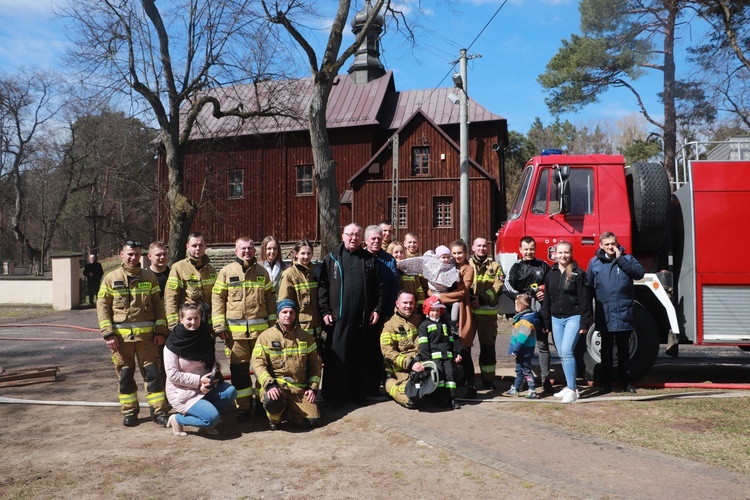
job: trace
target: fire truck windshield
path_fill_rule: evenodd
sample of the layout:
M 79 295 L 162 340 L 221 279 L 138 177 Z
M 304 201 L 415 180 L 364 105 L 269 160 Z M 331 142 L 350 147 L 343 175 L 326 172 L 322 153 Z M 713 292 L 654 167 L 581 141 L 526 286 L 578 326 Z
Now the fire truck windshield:
M 533 167 L 529 165 L 523 172 L 521 181 L 519 186 L 520 186 L 510 212 L 509 216 L 509 220 L 513 220 L 519 218 L 522 212 L 525 200 L 527 196 L 532 177 Z

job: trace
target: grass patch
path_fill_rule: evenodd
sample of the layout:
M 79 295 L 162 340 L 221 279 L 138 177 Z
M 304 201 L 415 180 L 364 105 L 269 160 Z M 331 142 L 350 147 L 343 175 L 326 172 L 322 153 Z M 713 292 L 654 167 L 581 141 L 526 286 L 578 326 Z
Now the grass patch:
M 519 405 L 509 410 L 526 414 L 530 419 L 563 427 L 588 435 L 639 446 L 678 457 L 693 460 L 744 474 L 750 474 L 750 421 L 747 417 L 750 412 L 750 397 L 675 399 L 671 400 L 588 403 L 566 407 L 562 405 Z M 667 393 L 681 391 L 649 391 L 640 388 L 639 395 Z
M 55 311 L 51 307 L 35 306 L 37 307 L 29 306 L 0 306 L 0 319 L 25 318 L 37 317 L 51 314 Z

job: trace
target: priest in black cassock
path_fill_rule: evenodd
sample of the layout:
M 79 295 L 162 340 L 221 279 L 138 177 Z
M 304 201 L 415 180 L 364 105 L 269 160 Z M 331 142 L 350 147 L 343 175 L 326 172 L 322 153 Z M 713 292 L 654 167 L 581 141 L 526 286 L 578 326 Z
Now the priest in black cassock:
M 322 389 L 324 398 L 338 405 L 349 400 L 364 406 L 366 395 L 378 394 L 383 370 L 382 358 L 376 327 L 383 308 L 384 288 L 379 275 L 377 258 L 361 246 L 364 231 L 356 224 L 349 224 L 344 230 L 341 243 L 323 259 L 318 289 L 320 312 L 323 318 L 327 335 L 323 354 L 324 366 Z

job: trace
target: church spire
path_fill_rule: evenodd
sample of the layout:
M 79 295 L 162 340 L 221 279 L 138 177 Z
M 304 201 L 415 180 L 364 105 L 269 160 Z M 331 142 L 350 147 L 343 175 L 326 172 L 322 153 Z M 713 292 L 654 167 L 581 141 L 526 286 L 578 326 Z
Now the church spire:
M 379 37 L 383 30 L 384 23 L 384 19 L 382 15 L 378 14 L 371 25 L 369 32 L 356 51 L 354 59 L 348 70 L 350 77 L 357 84 L 369 82 L 381 77 L 385 74 L 385 70 L 379 58 L 380 54 L 379 45 Z M 362 10 L 355 15 L 351 22 L 353 33 L 357 36 L 363 29 L 366 21 L 373 9 L 370 0 L 367 0 Z

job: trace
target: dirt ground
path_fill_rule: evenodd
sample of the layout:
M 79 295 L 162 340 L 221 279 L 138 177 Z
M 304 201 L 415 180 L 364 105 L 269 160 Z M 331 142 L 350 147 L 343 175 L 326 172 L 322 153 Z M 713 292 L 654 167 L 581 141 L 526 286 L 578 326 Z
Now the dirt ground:
M 225 415 L 215 438 L 188 427 L 189 436 L 181 438 L 149 421 L 147 408 L 142 408 L 140 426 L 133 428 L 122 427 L 118 406 L 101 407 L 24 404 L 0 404 L 0 498 L 99 498 L 103 497 L 260 498 L 384 498 L 388 497 L 417 498 L 423 496 L 485 498 L 497 496 L 498 492 L 521 498 L 556 498 L 555 491 L 524 481 L 371 421 L 363 410 L 381 407 L 407 412 L 384 398 L 365 408 L 330 408 L 323 404 L 323 426 L 310 431 L 295 430 L 291 424 L 278 432 L 268 431 L 265 417 L 257 417 L 244 424 L 237 424 L 231 412 Z M 57 382 L 0 389 L 0 397 L 45 401 L 116 402 L 116 377 L 103 342 L 57 340 L 20 342 L 0 340 L 0 364 L 6 371 L 45 366 L 59 366 Z M 18 338 L 99 339 L 98 334 L 67 329 L 66 327 L 21 329 Z M 77 324 L 96 327 L 95 313 L 91 310 L 33 319 L 33 323 Z M 0 337 L 7 337 L 11 328 L 2 328 Z M 139 392 L 141 401 L 146 401 L 141 385 Z
M 61 369 L 55 382 L 0 389 L 0 397 L 54 402 L 50 405 L 0 403 L 0 498 L 178 497 L 183 498 L 419 498 L 426 497 L 449 498 L 651 498 L 659 496 L 741 498 L 750 490 L 750 477 L 670 456 L 525 420 L 497 396 L 511 381 L 501 380 L 497 391 L 480 393 L 483 401 L 465 404 L 461 410 L 451 411 L 428 407 L 421 411 L 407 411 L 386 398 L 375 399 L 366 407 L 323 408 L 323 426 L 307 432 L 286 425 L 280 432 L 268 432 L 265 418 L 258 417 L 245 424 L 236 424 L 232 414 L 226 414 L 215 438 L 193 431 L 183 439 L 147 420 L 148 410 L 143 408 L 139 427 L 123 428 L 116 400 L 116 379 L 106 348 L 97 333 L 72 329 L 64 324 L 96 328 L 94 310 L 56 313 L 24 322 L 57 325 L 21 328 L 7 326 L 25 321 L 3 320 L 0 326 L 0 364 L 6 371 L 54 365 Z M 575 412 L 585 409 L 553 404 L 548 400 L 516 402 Z M 54 403 L 59 402 L 105 402 L 112 406 L 69 406 Z M 50 339 L 38 341 L 19 341 L 23 338 Z M 507 370 L 510 364 L 504 360 L 501 369 Z

